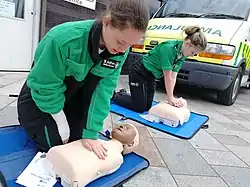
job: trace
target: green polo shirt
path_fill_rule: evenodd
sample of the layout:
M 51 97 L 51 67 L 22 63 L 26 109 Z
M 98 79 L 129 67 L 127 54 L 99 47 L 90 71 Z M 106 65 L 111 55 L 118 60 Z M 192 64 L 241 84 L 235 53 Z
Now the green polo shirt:
M 91 96 L 91 100 L 88 109 L 86 129 L 83 132 L 83 138 L 98 139 L 98 132 L 103 129 L 103 122 L 110 111 L 110 99 L 118 83 L 121 70 L 129 51 L 129 48 L 125 53 L 114 55 L 110 55 L 106 58 L 100 58 L 104 52 L 99 55 L 98 52 L 100 40 L 101 28 L 99 25 L 96 29 L 91 30 L 95 20 L 85 20 L 83 21 L 69 22 L 53 27 L 42 39 L 36 49 L 34 60 L 34 66 L 31 70 L 27 78 L 27 84 L 31 90 L 32 97 L 39 109 L 44 112 L 51 114 L 59 113 L 64 107 L 66 96 L 65 97 L 66 86 L 64 83 L 65 77 L 73 76 L 77 81 L 81 81 L 85 79 L 89 71 L 94 75 L 101 78 Z M 91 69 L 94 63 L 96 60 L 96 65 Z
M 143 63 L 146 69 L 148 69 L 157 79 L 162 77 L 163 75 L 163 71 L 165 70 L 169 70 L 175 72 L 179 72 L 180 69 L 186 58 L 184 55 L 178 57 L 180 53 L 182 47 L 183 41 L 175 40 L 169 40 L 171 41 L 166 41 L 162 42 L 154 48 L 147 53 L 147 54 L 143 56 Z

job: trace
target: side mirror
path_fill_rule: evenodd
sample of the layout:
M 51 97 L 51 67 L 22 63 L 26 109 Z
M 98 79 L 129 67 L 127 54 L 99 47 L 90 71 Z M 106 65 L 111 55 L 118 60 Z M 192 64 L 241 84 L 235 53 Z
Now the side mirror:
M 161 7 L 164 2 L 164 0 L 158 0 L 160 3 L 160 5 Z
M 154 13 L 151 13 L 150 18 L 151 19 L 154 15 Z

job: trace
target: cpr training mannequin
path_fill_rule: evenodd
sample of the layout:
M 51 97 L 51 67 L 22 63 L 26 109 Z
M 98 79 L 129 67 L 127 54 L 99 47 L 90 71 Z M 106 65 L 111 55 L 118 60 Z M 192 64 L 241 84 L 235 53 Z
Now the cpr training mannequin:
M 123 124 L 113 129 L 111 133 L 112 139 L 107 141 L 99 139 L 99 141 L 103 141 L 105 146 L 107 149 L 107 155 L 104 160 L 98 158 L 95 153 L 88 150 L 82 145 L 82 140 L 78 140 L 70 143 L 53 147 L 49 150 L 46 157 L 47 161 L 47 166 L 51 167 L 55 174 L 61 178 L 61 184 L 64 186 L 68 186 L 73 187 L 74 185 L 80 187 L 85 186 L 96 179 L 108 174 L 112 173 L 119 169 L 123 161 L 123 155 L 131 153 L 139 144 L 139 135 L 138 131 L 134 125 L 130 124 Z
M 189 121 L 188 120 L 190 116 L 190 110 L 188 109 L 186 100 L 185 100 L 181 98 L 183 101 L 181 102 L 185 104 L 181 107 L 176 107 L 166 102 L 161 102 L 151 107 L 148 113 L 149 113 L 149 117 L 152 121 L 160 123 L 161 122 L 167 125 L 169 125 L 173 127 L 177 127 L 179 124 L 181 125 L 187 121 Z

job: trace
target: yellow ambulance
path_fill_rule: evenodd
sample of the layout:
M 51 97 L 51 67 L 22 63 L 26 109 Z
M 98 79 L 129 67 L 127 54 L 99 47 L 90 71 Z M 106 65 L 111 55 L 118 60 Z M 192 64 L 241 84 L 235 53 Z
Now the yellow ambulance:
M 132 46 L 126 63 L 132 64 L 136 60 L 160 43 L 167 40 L 184 39 L 185 35 L 183 30 L 186 26 L 193 25 L 197 25 L 201 27 L 208 40 L 208 45 L 205 51 L 196 56 L 186 60 L 178 75 L 177 82 L 210 89 L 217 91 L 217 99 L 218 103 L 226 105 L 232 105 L 236 99 L 241 86 L 249 87 L 250 61 L 250 0 L 199 0 L 167 0 L 150 19 L 145 37 L 136 45 Z

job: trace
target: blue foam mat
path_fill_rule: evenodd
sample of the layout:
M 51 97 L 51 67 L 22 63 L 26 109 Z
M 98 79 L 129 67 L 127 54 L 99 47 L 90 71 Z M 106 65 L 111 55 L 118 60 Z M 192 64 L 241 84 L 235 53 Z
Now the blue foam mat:
M 171 135 L 182 139 L 191 139 L 208 120 L 210 118 L 207 116 L 192 112 L 188 121 L 182 125 L 175 127 L 168 126 L 161 123 L 156 123 L 150 122 L 144 119 L 139 115 L 143 114 L 147 114 L 149 112 L 139 113 L 123 107 L 118 105 L 113 102 L 111 102 L 111 107 L 110 111 L 113 113 L 120 115 L 125 119 L 130 119 L 138 122 L 144 125 L 155 129 L 160 131 Z M 153 102 L 152 105 L 158 104 L 157 103 L 157 102 Z
M 36 154 L 35 145 L 33 141 L 28 138 L 24 129 L 20 126 L 11 126 L 9 127 L 4 127 L 0 128 L 0 170 L 3 174 L 7 182 L 7 187 L 17 187 L 22 186 L 15 183 L 16 179 L 26 167 Z M 87 185 L 87 187 L 109 187 L 116 186 L 121 184 L 136 174 L 140 171 L 147 168 L 149 164 L 148 160 L 134 153 L 129 154 L 124 156 L 124 162 L 120 168 L 114 173 L 100 178 Z M 61 185 L 58 181 L 54 187 L 61 187 Z M 107 139 L 104 135 L 100 135 L 100 138 Z

